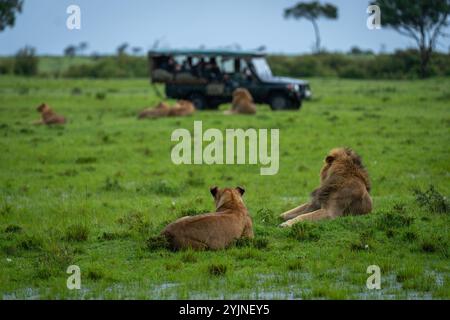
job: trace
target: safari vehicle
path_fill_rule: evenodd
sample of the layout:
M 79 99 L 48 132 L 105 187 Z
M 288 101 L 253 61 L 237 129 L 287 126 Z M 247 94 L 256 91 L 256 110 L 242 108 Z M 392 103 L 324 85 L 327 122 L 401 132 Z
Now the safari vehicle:
M 216 109 L 220 104 L 231 102 L 232 98 L 232 93 L 236 88 L 241 87 L 248 89 L 256 103 L 268 103 L 273 110 L 300 109 L 303 100 L 312 97 L 308 82 L 291 78 L 273 76 L 270 68 L 265 58 L 265 54 L 260 52 L 217 50 L 155 50 L 148 52 L 151 79 L 152 83 L 165 83 L 165 93 L 168 98 L 189 100 L 193 102 L 197 109 Z

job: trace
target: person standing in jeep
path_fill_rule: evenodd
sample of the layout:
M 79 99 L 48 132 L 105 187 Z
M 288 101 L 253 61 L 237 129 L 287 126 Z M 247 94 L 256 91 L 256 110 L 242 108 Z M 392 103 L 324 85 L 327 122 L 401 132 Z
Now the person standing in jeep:
M 233 91 L 239 87 L 247 89 L 253 97 L 255 102 L 269 104 L 273 110 L 279 110 L 300 109 L 303 100 L 311 97 L 309 83 L 305 81 L 286 77 L 278 77 L 273 75 L 263 53 L 259 52 L 196 50 L 156 50 L 149 52 L 150 71 L 152 83 L 164 83 L 166 96 L 175 99 L 186 99 L 192 101 L 197 109 L 216 109 L 220 104 L 231 102 Z M 192 65 L 192 68 L 164 68 L 167 64 L 160 61 L 168 61 L 168 58 L 180 65 Z

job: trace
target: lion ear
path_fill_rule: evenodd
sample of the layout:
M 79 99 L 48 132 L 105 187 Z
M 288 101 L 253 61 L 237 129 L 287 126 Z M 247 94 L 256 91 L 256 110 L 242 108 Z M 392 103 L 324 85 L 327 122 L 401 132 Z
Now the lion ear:
M 214 197 L 215 197 L 218 191 L 218 187 L 216 186 L 213 187 L 212 188 L 211 186 L 210 191 L 213 196 Z
M 328 164 L 330 164 L 336 159 L 332 156 L 328 156 L 325 158 L 325 162 Z
M 237 187 L 236 188 L 236 189 L 240 194 L 242 197 L 245 192 L 245 189 L 239 186 Z

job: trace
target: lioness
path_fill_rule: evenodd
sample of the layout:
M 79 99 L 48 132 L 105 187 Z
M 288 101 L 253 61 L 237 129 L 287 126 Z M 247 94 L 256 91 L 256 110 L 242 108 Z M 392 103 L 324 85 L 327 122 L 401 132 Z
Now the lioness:
M 253 98 L 248 90 L 244 88 L 237 88 L 233 93 L 232 107 L 231 110 L 224 112 L 227 114 L 234 114 L 238 113 L 243 114 L 255 114 L 256 112 L 256 108 L 253 102 Z
M 57 114 L 51 109 L 49 105 L 43 103 L 37 107 L 37 111 L 41 113 L 41 120 L 35 121 L 34 124 L 38 125 L 42 124 L 49 125 L 60 124 L 64 124 L 66 123 L 66 119 L 64 117 Z
M 187 116 L 192 114 L 195 112 L 195 108 L 193 104 L 189 101 L 185 100 L 178 100 L 176 104 L 171 108 L 168 115 L 171 116 Z
M 289 227 L 300 221 L 309 220 L 318 220 L 326 218 L 333 218 L 344 215 L 350 214 L 355 215 L 366 214 L 370 212 L 372 208 L 372 201 L 369 193 L 371 188 L 368 174 L 362 163 L 361 157 L 349 148 L 336 148 L 331 150 L 325 159 L 320 174 L 321 185 L 312 192 L 310 202 L 281 214 L 282 218 L 287 221 L 281 224 L 280 227 Z
M 169 105 L 163 102 L 161 102 L 155 107 L 146 109 L 139 113 L 138 117 L 139 119 L 150 118 L 155 118 L 164 117 L 169 115 L 170 109 Z
M 197 250 L 210 249 L 214 250 L 226 248 L 229 245 L 236 239 L 243 237 L 253 238 L 252 220 L 243 202 L 242 197 L 245 191 L 242 187 L 238 187 L 234 189 L 228 188 L 221 189 L 214 187 L 209 189 L 215 200 L 216 212 L 192 216 L 183 217 L 169 224 L 160 234 L 165 236 L 171 248 L 175 250 L 190 248 Z

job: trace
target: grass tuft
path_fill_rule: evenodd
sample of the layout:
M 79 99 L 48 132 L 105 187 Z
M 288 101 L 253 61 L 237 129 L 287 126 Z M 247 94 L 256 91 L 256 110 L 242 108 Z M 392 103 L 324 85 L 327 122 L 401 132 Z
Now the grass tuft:
M 21 249 L 30 251 L 31 250 L 38 250 L 42 249 L 43 245 L 43 243 L 42 239 L 35 236 L 32 236 L 26 235 L 21 239 L 19 240 L 18 247 Z
M 290 237 L 300 241 L 318 241 L 320 238 L 319 226 L 310 222 L 301 222 L 292 226 L 289 233 Z
M 296 271 L 300 270 L 304 268 L 304 263 L 300 260 L 294 260 L 287 263 L 287 269 L 291 271 Z
M 21 226 L 10 224 L 12 225 L 8 225 L 4 230 L 5 233 L 20 233 L 22 231 L 22 227 L 19 227 Z
M 213 276 L 222 276 L 226 274 L 228 269 L 228 266 L 224 264 L 211 264 L 209 265 L 208 266 L 208 273 Z
M 196 263 L 198 260 L 197 256 L 192 251 L 188 251 L 184 253 L 181 258 L 181 261 L 185 263 Z
M 105 278 L 105 273 L 103 269 L 99 267 L 91 267 L 87 270 L 86 275 L 86 276 L 89 280 L 98 281 L 104 278 Z
M 168 196 L 176 196 L 180 195 L 181 191 L 181 189 L 179 185 L 168 181 L 166 180 L 161 180 L 157 181 L 154 181 L 148 186 L 148 190 L 152 193 L 159 195 Z
M 236 239 L 234 242 L 234 246 L 238 248 L 252 247 L 256 249 L 264 249 L 268 247 L 269 245 L 269 241 L 268 239 L 264 237 L 260 237 L 251 239 L 246 237 L 241 237 L 243 238 Z
M 161 235 L 156 235 L 158 236 L 153 236 L 149 237 L 146 241 L 146 247 L 151 251 L 155 251 L 163 249 L 169 249 L 170 247 L 170 245 L 166 237 Z
M 256 220 L 265 225 L 272 225 L 270 226 L 276 225 L 277 221 L 278 223 L 278 218 L 276 214 L 275 214 L 273 210 L 266 208 L 262 208 L 258 210 L 256 214 Z
M 88 239 L 89 233 L 89 229 L 86 225 L 80 224 L 75 224 L 68 227 L 65 232 L 65 239 L 68 241 L 74 242 L 78 242 L 87 241 Z

